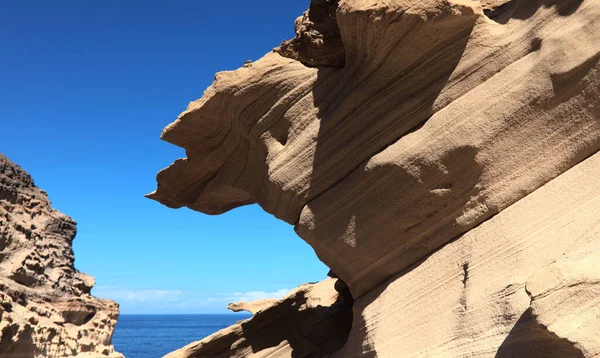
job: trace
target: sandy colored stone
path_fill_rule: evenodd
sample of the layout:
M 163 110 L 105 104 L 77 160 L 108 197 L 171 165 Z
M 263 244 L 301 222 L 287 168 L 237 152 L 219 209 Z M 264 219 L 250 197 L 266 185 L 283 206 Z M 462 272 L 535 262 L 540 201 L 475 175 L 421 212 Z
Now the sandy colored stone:
M 29 174 L 0 153 L 0 357 L 11 358 L 65 357 L 108 357 L 117 358 L 123 356 L 114 351 L 111 340 L 118 315 L 118 305 L 114 302 L 93 297 L 89 293 L 94 283 L 93 278 L 75 269 L 72 242 L 76 233 L 76 223 L 69 217 L 52 208 L 45 192 L 35 186 Z
M 240 205 L 258 202 L 265 210 L 290 223 L 313 248 L 321 260 L 347 283 L 356 298 L 401 270 L 501 211 L 600 149 L 600 64 L 600 1 L 565 1 L 552 5 L 542 1 L 510 2 L 510 10 L 489 19 L 477 1 L 340 1 L 336 16 L 345 50 L 345 67 L 308 67 L 298 61 L 272 53 L 240 70 L 218 73 L 212 86 L 161 134 L 163 139 L 186 149 L 187 156 L 158 174 L 158 190 L 149 196 L 171 207 L 183 206 L 214 215 Z
M 246 311 L 254 314 L 268 308 L 272 306 L 280 300 L 274 299 L 265 299 L 261 300 L 258 300 L 250 302 L 240 302 L 230 303 L 226 308 L 234 312 L 239 312 Z
M 496 0 L 482 1 L 460 0 L 312 0 L 308 11 L 295 22 L 296 36 L 257 61 L 234 71 L 220 72 L 205 93 L 163 131 L 161 138 L 186 150 L 186 156 L 157 174 L 158 189 L 148 196 L 172 208 L 186 207 L 208 214 L 219 214 L 241 205 L 258 203 L 264 210 L 289 223 L 356 298 L 352 333 L 338 357 L 521 357 L 591 357 L 597 354 L 595 279 L 576 270 L 586 270 L 598 238 L 598 191 L 600 135 L 600 0 Z M 546 269 L 569 278 L 566 285 L 542 274 Z M 270 356 L 289 356 L 290 350 L 282 343 Z M 244 306 L 253 312 L 263 312 L 263 303 Z M 550 309 L 559 303 L 563 312 Z M 589 307 L 585 315 L 577 307 Z M 569 322 L 581 322 L 579 329 Z
M 209 357 L 213 358 L 268 357 L 327 357 L 342 347 L 348 336 L 352 320 L 352 300 L 345 285 L 337 280 L 330 278 L 315 284 L 305 284 L 293 290 L 281 300 L 273 300 L 267 305 L 265 299 L 256 304 L 248 303 L 238 304 L 236 308 L 244 307 L 253 313 L 253 317 L 222 330 L 200 341 L 192 343 L 165 356 L 165 358 L 192 358 Z M 258 305 L 262 308 L 257 310 Z
M 353 327 L 346 346 L 337 353 L 337 357 L 592 357 L 598 354 L 599 301 L 597 279 L 600 245 L 600 152 L 532 193 L 483 224 L 372 290 L 355 302 Z
M 569 345 L 571 350 L 579 350 L 584 357 L 595 357 L 600 354 L 600 240 L 596 240 L 593 246 L 575 254 L 571 254 L 566 258 L 562 258 L 555 263 L 540 270 L 527 280 L 525 288 L 531 299 L 531 314 L 540 325 Z

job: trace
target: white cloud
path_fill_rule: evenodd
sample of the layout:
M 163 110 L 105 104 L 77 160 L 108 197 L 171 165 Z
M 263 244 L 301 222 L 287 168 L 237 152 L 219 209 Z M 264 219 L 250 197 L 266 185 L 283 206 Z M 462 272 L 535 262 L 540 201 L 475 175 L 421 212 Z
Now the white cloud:
M 144 302 L 161 301 L 161 302 L 177 300 L 181 298 L 185 292 L 178 290 L 145 289 L 124 289 L 116 287 L 105 286 L 102 286 L 94 288 L 93 294 L 98 297 L 111 299 L 120 302 L 126 301 L 129 302 Z
M 199 311 L 204 311 L 225 310 L 227 304 L 233 302 L 246 301 L 246 302 L 269 298 L 280 299 L 290 292 L 288 289 L 280 289 L 272 292 L 260 291 L 238 292 L 224 294 L 208 295 L 199 292 L 176 290 L 152 289 L 130 289 L 108 286 L 98 286 L 93 289 L 92 294 L 98 297 L 114 300 L 120 304 L 124 313 L 128 311 L 159 312 L 186 311 L 194 312 Z

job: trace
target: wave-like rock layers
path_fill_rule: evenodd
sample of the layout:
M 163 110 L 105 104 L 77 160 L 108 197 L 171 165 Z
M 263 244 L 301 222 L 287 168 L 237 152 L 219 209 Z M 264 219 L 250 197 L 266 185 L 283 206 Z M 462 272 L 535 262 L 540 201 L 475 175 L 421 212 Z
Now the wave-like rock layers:
M 187 158 L 180 159 L 157 175 L 158 189 L 149 196 L 170 207 L 186 207 L 209 214 L 218 214 L 238 206 L 257 202 L 266 211 L 296 226 L 296 231 L 348 287 L 360 306 L 375 290 L 392 294 L 390 280 L 399 285 L 408 280 L 401 274 L 451 242 L 465 241 L 463 237 L 600 150 L 600 0 L 504 0 L 500 1 L 432 0 L 375 1 L 371 0 L 314 0 L 306 13 L 296 21 L 296 37 L 255 62 L 234 71 L 217 73 L 214 84 L 161 134 L 163 139 L 186 149 Z M 531 320 L 544 321 L 532 303 Z M 368 344 L 357 342 L 355 353 Z M 368 320 L 362 330 L 370 331 Z M 442 306 L 429 305 L 435 311 Z
M 600 152 L 563 174 L 489 220 L 361 297 L 355 302 L 353 328 L 345 348 L 336 355 L 342 357 L 561 357 L 596 357 L 600 352 L 600 302 L 597 258 L 600 244 Z

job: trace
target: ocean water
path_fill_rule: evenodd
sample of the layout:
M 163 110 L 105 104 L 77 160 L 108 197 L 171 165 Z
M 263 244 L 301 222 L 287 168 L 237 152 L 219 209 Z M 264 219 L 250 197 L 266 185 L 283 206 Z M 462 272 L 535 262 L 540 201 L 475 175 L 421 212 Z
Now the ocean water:
M 199 340 L 236 322 L 251 317 L 246 314 L 207 314 L 205 315 L 120 315 L 113 337 L 113 343 L 116 350 L 124 354 L 126 358 L 158 358 L 190 343 Z

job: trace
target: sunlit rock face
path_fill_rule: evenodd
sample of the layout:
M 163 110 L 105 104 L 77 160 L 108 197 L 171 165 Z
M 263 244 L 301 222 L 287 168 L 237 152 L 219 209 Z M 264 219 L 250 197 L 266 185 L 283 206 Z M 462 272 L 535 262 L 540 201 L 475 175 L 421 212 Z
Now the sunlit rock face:
M 353 328 L 342 355 L 413 356 L 510 356 L 512 349 L 529 349 L 517 332 L 529 332 L 529 341 L 549 347 L 556 342 L 561 356 L 593 356 L 593 336 L 551 330 L 543 301 L 527 294 L 527 278 L 573 250 L 583 250 L 594 242 L 597 214 L 571 228 L 592 235 L 557 250 L 566 240 L 554 242 L 530 225 L 540 217 L 539 226 L 570 218 L 575 221 L 586 208 L 566 198 L 578 197 L 593 200 L 598 194 L 587 189 L 595 183 L 599 168 L 594 155 L 600 147 L 600 0 L 514 0 L 492 1 L 453 0 L 397 1 L 349 0 L 315 0 L 295 24 L 296 36 L 259 60 L 234 71 L 218 73 L 212 86 L 162 132 L 162 139 L 184 148 L 188 158 L 180 159 L 158 174 L 158 189 L 148 196 L 170 207 L 185 207 L 216 215 L 238 206 L 257 202 L 264 210 L 295 226 L 297 232 L 348 287 L 355 300 Z M 506 264 L 481 273 L 482 284 L 473 279 L 478 267 L 491 267 L 501 257 Z M 518 244 L 541 239 L 540 246 L 524 255 Z M 555 300 L 562 301 L 569 290 L 562 290 Z M 591 333 L 594 322 L 580 326 Z M 431 290 L 445 299 L 426 294 Z M 523 330 L 523 322 L 534 322 Z
M 118 305 L 114 302 L 93 297 L 89 293 L 94 283 L 94 278 L 75 270 L 72 243 L 76 233 L 76 223 L 69 217 L 52 208 L 46 193 L 34 185 L 32 178 L 21 168 L 0 153 L 0 356 L 15 358 L 52 357 L 123 357 L 114 351 L 111 340 L 118 315 Z

